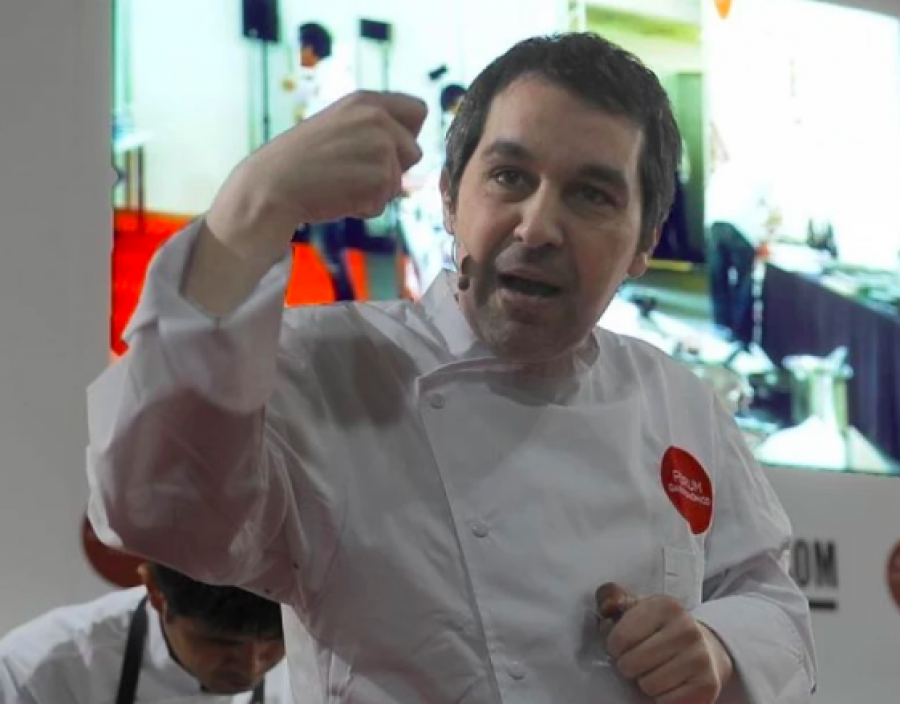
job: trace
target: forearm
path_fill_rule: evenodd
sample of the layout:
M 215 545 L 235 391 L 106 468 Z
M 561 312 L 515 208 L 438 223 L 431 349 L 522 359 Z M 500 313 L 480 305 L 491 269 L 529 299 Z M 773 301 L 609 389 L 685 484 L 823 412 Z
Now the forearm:
M 717 637 L 726 649 L 733 663 L 733 672 L 729 683 L 718 704 L 804 704 L 809 701 L 815 682 L 815 666 L 808 607 L 805 598 L 778 562 L 770 556 L 762 556 L 724 576 L 708 599 L 694 611 L 695 618 Z
M 283 470 L 265 447 L 265 412 L 238 413 L 219 408 L 195 392 L 171 382 L 147 384 L 147 371 L 161 367 L 146 350 L 140 350 L 143 359 L 126 359 L 92 386 L 89 397 L 90 443 L 87 460 L 91 491 L 89 515 L 99 537 L 109 545 L 175 568 L 205 582 L 246 583 L 258 575 L 254 559 L 276 539 L 287 507 Z
M 267 446 L 265 408 L 273 390 L 287 266 L 276 267 L 243 305 L 227 318 L 215 319 L 203 314 L 181 296 L 177 288 L 200 227 L 197 223 L 166 245 L 151 266 L 139 306 L 126 333 L 130 351 L 91 386 L 88 395 L 89 432 L 88 469 L 91 485 L 91 516 L 101 540 L 181 569 L 205 581 L 216 581 L 237 565 L 244 573 L 232 576 L 243 581 L 262 567 L 253 562 L 278 531 L 285 509 L 285 472 Z

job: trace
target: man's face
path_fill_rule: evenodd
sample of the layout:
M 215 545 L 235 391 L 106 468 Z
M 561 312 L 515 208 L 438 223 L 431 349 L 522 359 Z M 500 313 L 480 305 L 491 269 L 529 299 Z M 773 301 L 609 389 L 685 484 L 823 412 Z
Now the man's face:
M 225 635 L 212 632 L 202 624 L 185 618 L 175 617 L 165 621 L 166 633 L 171 649 L 183 668 L 195 677 L 208 692 L 225 696 L 253 690 L 264 678 L 266 674 L 281 661 L 285 653 L 284 643 L 282 638 L 268 640 L 250 637 Z
M 475 264 L 471 287 L 459 295 L 460 306 L 475 331 L 499 355 L 522 361 L 539 361 L 558 356 L 583 342 L 627 275 L 638 276 L 645 272 L 650 253 L 637 251 L 641 227 L 641 197 L 638 168 L 643 144 L 642 131 L 628 120 L 591 106 L 546 80 L 523 77 L 495 97 L 481 139 L 463 174 L 455 207 L 450 204 L 446 174 L 442 181 L 447 229 L 458 239 L 460 263 L 469 255 Z
M 308 45 L 302 45 L 300 52 L 300 63 L 303 68 L 313 68 L 318 64 L 320 59 L 313 48 Z

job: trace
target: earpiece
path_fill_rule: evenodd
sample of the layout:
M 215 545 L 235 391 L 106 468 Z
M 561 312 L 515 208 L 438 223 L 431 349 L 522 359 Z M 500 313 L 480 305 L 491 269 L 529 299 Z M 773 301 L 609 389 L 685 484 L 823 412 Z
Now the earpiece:
M 457 284 L 460 291 L 466 291 L 470 288 L 471 282 L 472 261 L 470 256 L 466 255 L 459 264 L 459 274 Z

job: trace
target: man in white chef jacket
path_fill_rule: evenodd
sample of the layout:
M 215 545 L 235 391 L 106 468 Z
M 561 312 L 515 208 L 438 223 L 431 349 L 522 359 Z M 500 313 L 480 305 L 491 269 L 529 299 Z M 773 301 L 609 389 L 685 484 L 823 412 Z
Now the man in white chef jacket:
M 0 641 L 0 701 L 4 704 L 191 704 L 289 704 L 293 703 L 284 655 L 284 642 L 279 605 L 239 589 L 208 586 L 160 565 L 141 565 L 140 572 L 146 586 L 112 593 L 88 603 L 56 609 L 8 633 Z
M 297 36 L 300 49 L 299 54 L 299 66 L 294 76 L 285 78 L 282 82 L 282 88 L 292 95 L 294 104 L 294 118 L 297 123 L 311 117 L 354 90 L 355 83 L 352 71 L 346 62 L 334 57 L 333 52 L 333 39 L 331 34 L 322 24 L 312 22 L 301 25 L 298 29 Z
M 294 223 L 327 221 L 351 213 L 374 215 L 401 189 L 401 174 L 421 157 L 415 140 L 426 114 L 420 101 L 401 95 L 354 95 L 259 150 L 235 170 L 204 217 L 168 243 L 155 260 L 127 337 L 131 350 L 89 389 L 91 518 L 102 541 L 171 562 L 202 580 L 238 584 L 289 605 L 288 656 L 293 668 L 310 670 L 323 701 L 367 704 L 464 702 L 720 704 L 809 702 L 816 675 L 807 602 L 787 572 L 790 522 L 728 413 L 692 373 L 649 346 L 595 327 L 624 278 L 643 274 L 670 204 L 681 142 L 667 99 L 655 76 L 630 55 L 592 34 L 523 41 L 493 63 L 473 82 L 451 130 L 442 193 L 460 272 L 443 274 L 420 301 L 282 309 Z

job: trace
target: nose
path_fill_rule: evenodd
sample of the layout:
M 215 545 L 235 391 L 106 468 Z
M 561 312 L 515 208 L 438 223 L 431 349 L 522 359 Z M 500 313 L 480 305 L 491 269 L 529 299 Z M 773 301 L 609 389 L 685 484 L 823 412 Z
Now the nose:
M 279 661 L 283 655 L 283 647 L 279 644 L 260 642 L 246 643 L 240 652 L 240 663 L 242 671 L 252 679 L 259 679 Z
M 557 247 L 561 245 L 563 238 L 563 229 L 561 220 L 562 212 L 562 205 L 558 194 L 545 183 L 521 203 L 521 219 L 514 232 L 517 239 L 529 248 L 538 249 L 547 246 Z

